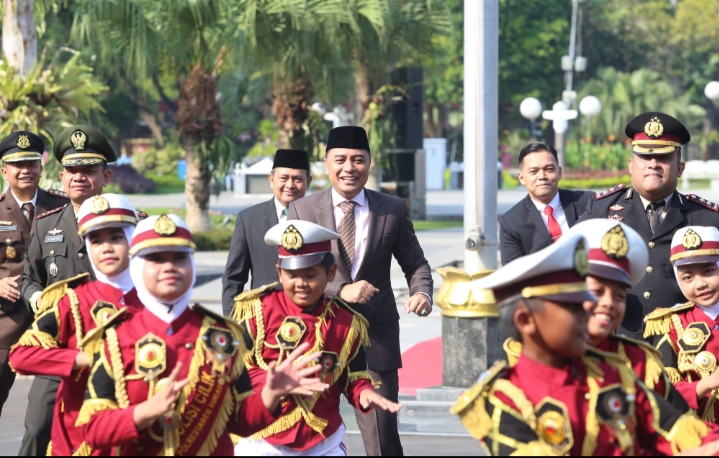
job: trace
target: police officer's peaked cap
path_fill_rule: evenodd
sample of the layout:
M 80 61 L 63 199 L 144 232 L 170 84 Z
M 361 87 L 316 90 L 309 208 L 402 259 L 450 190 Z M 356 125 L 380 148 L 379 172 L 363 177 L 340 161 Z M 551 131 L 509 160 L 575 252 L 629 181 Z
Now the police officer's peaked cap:
M 41 160 L 45 145 L 41 137 L 31 132 L 25 131 L 16 131 L 7 136 L 0 144 L 0 155 L 3 161 L 8 163 L 26 161 Z
M 74 125 L 63 130 L 55 141 L 54 154 L 57 160 L 61 162 L 64 167 L 87 165 L 96 165 L 116 161 L 116 155 L 111 146 L 103 134 L 96 129 L 88 125 Z
M 628 123 L 625 130 L 626 136 L 632 139 L 633 151 L 637 154 L 669 154 L 673 152 L 682 145 L 690 142 L 691 136 L 686 127 L 677 119 L 665 113 L 657 112 L 647 112 L 637 116 Z

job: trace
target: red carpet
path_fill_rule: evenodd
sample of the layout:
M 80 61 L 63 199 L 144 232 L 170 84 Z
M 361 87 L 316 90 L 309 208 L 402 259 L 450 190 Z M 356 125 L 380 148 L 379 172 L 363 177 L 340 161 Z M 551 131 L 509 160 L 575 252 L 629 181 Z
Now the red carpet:
M 442 337 L 421 342 L 413 346 L 402 354 L 403 368 L 399 370 L 399 390 L 400 394 L 415 396 L 418 389 L 441 385 L 442 383 Z

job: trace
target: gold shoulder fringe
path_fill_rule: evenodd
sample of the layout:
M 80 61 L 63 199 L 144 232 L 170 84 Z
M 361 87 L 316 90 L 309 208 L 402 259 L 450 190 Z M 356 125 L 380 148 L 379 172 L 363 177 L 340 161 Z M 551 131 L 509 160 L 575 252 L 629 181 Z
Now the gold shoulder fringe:
M 693 302 L 688 302 L 681 305 L 669 308 L 664 308 L 655 310 L 647 315 L 644 319 L 645 324 L 645 328 L 643 336 L 645 338 L 656 335 L 664 335 L 669 333 L 671 328 L 671 316 L 678 312 L 690 309 L 694 307 Z
M 92 448 L 85 442 L 82 442 L 80 446 L 77 450 L 72 456 L 91 456 L 92 452 Z
M 361 371 L 352 373 L 348 373 L 347 378 L 347 385 L 348 385 L 358 380 L 365 379 L 369 380 L 371 384 L 373 381 L 370 374 L 368 370 L 363 370 L 365 371 Z
M 30 347 L 42 347 L 45 349 L 56 348 L 58 347 L 58 343 L 56 339 L 50 335 L 42 331 L 31 328 L 24 333 L 16 344 L 11 347 L 10 352 L 19 346 Z
M 236 296 L 232 311 L 229 317 L 238 322 L 242 322 L 253 317 L 254 308 L 257 302 L 261 303 L 261 297 L 264 292 L 268 290 L 273 289 L 280 284 L 276 282 L 252 290 L 246 291 Z
M 554 448 L 550 445 L 546 443 L 538 441 L 533 441 L 526 444 L 520 445 L 510 456 L 560 456 Z
M 344 308 L 352 313 L 357 317 L 359 317 L 364 324 L 365 327 L 369 328 L 369 323 L 364 316 L 355 310 L 346 302 L 337 296 L 335 296 L 330 299 L 330 301 L 336 303 L 340 307 Z M 369 343 L 365 344 L 369 346 Z
M 632 365 L 624 350 L 624 345 L 632 345 L 641 349 L 645 355 L 645 375 L 643 381 L 649 389 L 654 391 L 660 379 L 665 371 L 665 367 L 661 360 L 661 353 L 653 347 L 643 342 L 629 338 L 625 336 L 615 334 L 610 337 L 620 342 L 620 355 L 626 358 L 630 368 L 632 368 Z
M 98 413 L 107 410 L 114 410 L 118 408 L 118 404 L 110 400 L 98 398 L 92 398 L 84 401 L 78 415 L 75 426 L 78 427 L 88 424 L 91 418 Z
M 44 289 L 39 298 L 41 306 L 36 312 L 36 316 L 52 307 L 57 306 L 58 302 L 65 296 L 67 291 L 70 287 L 69 284 L 75 281 L 85 278 L 89 278 L 90 274 L 86 272 L 71 278 L 57 282 Z
M 672 383 L 675 384 L 682 381 L 684 379 L 676 368 L 668 367 L 666 367 L 666 371 Z
M 82 340 L 78 344 L 78 348 L 82 349 L 87 354 L 91 356 L 99 352 L 103 348 L 104 342 L 104 336 L 107 329 L 115 325 L 120 316 L 121 316 L 127 311 L 127 307 L 123 307 L 112 315 L 101 325 L 88 332 Z
M 671 443 L 674 454 L 696 448 L 702 445 L 702 441 L 709 433 L 709 428 L 706 423 L 700 420 L 693 411 L 689 411 L 681 416 L 674 424 L 672 428 L 665 438 Z
M 512 367 L 516 365 L 521 354 L 522 350 L 522 346 L 521 342 L 516 341 L 511 338 L 507 338 L 503 343 L 503 348 L 507 356 L 510 367 Z
M 507 362 L 499 362 L 493 366 L 481 376 L 479 381 L 464 393 L 460 397 L 450 409 L 451 415 L 458 415 L 466 430 L 476 439 L 480 440 L 489 435 L 493 428 L 493 422 L 486 410 L 486 395 L 490 389 L 492 383 L 496 378 L 507 366 Z

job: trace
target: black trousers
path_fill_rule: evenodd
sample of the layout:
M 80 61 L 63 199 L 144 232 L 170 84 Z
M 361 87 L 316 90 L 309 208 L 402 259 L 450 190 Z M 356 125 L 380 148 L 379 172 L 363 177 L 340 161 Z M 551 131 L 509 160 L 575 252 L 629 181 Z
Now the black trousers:
M 15 374 L 10 367 L 9 362 L 9 349 L 0 349 L 0 415 L 1 417 L 4 403 L 7 401 L 9 393 L 15 381 Z
M 403 450 L 398 431 L 397 415 L 381 410 L 374 409 L 366 414 L 359 410 L 355 409 L 356 419 L 361 432 L 365 450 L 367 456 L 403 456 Z M 397 370 L 378 373 L 370 370 L 371 376 L 375 382 L 380 381 L 381 385 L 376 390 L 379 394 L 393 402 L 398 402 L 398 395 L 399 387 Z
M 45 456 L 50 442 L 53 416 L 58 388 L 59 388 L 60 378 L 53 378 L 35 377 L 28 395 L 28 405 L 25 418 L 25 433 L 22 440 L 22 444 L 18 456 Z

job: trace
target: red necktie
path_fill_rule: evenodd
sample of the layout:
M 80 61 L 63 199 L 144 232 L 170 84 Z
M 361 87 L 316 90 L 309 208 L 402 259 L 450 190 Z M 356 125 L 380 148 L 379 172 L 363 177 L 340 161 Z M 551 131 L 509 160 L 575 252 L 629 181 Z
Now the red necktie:
M 549 232 L 553 242 L 555 242 L 561 237 L 562 233 L 561 227 L 553 215 L 553 208 L 549 205 L 544 208 L 544 214 L 547 215 L 548 221 L 548 226 Z

